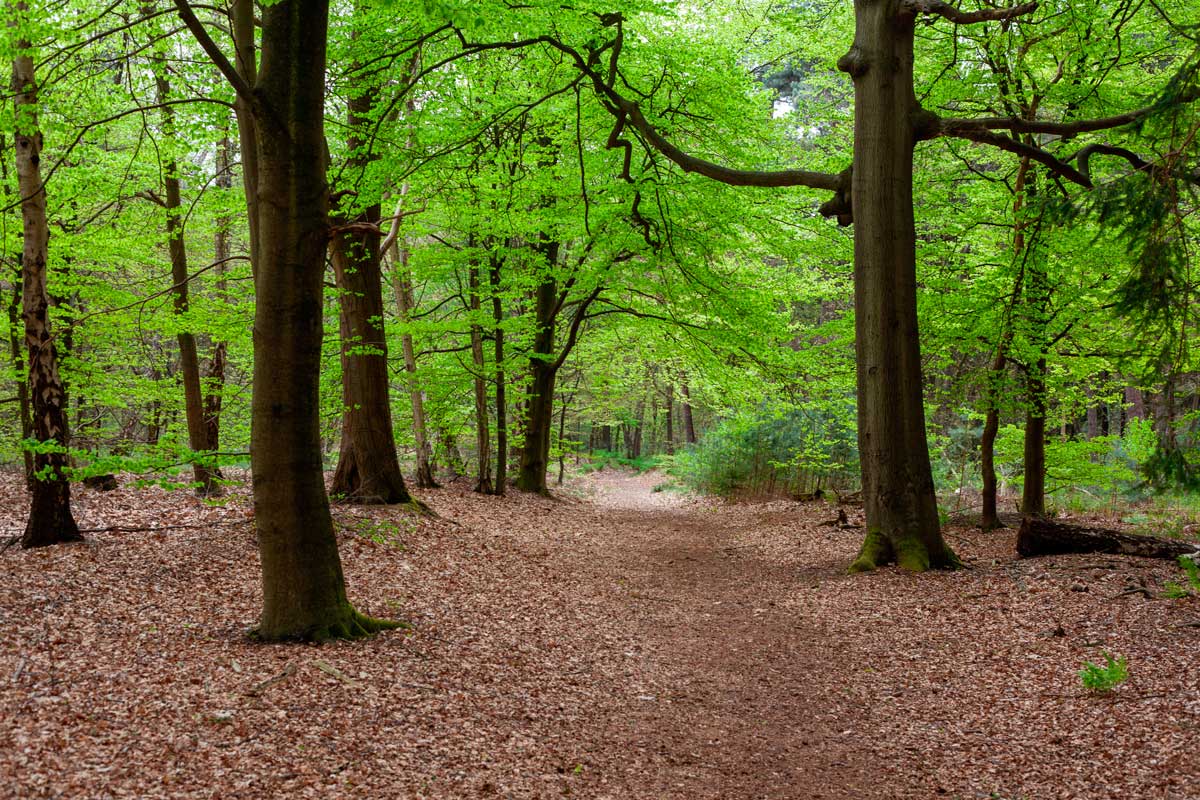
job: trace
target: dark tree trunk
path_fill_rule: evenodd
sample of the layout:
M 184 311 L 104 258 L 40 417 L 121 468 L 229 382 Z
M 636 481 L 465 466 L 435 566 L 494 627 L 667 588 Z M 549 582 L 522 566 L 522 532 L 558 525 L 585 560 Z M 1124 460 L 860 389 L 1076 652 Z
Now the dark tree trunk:
M 1194 556 L 1200 552 L 1200 546 L 1182 540 L 1132 535 L 1109 529 L 1077 526 L 1029 516 L 1024 519 L 1018 534 L 1017 549 L 1020 556 L 1027 557 L 1071 553 L 1099 552 L 1158 558 L 1174 559 L 1180 556 Z
M 384 329 L 380 235 L 381 205 L 374 201 L 356 215 L 339 220 L 343 224 L 366 224 L 365 231 L 343 230 L 335 233 L 329 242 L 339 299 L 343 402 L 343 422 L 339 459 L 331 482 L 331 493 L 347 502 L 365 504 L 412 503 L 401 472 L 395 446 L 390 403 L 386 338 Z M 355 174 L 368 166 L 358 129 L 371 122 L 377 94 L 370 90 L 357 92 L 348 101 L 348 166 Z
M 912 167 L 914 147 L 923 113 L 913 93 L 913 55 L 914 15 L 900 0 L 856 0 L 856 37 L 851 51 L 839 61 L 839 67 L 853 77 L 855 92 L 855 141 L 851 191 L 855 232 L 855 307 L 859 442 L 867 533 L 851 571 L 867 570 L 892 561 L 911 571 L 956 567 L 960 563 L 941 535 L 925 432 L 916 302 L 914 211 L 912 203 Z
M 682 381 L 680 387 L 682 397 L 681 406 L 681 411 L 683 422 L 685 438 L 686 443 L 690 445 L 697 442 L 693 416 L 693 411 L 691 403 L 690 392 L 687 382 Z
M 13 279 L 13 293 L 8 308 L 10 351 L 17 393 L 17 406 L 22 440 L 29 440 L 33 435 L 28 378 L 26 373 L 23 334 L 23 325 L 21 318 L 23 283 L 19 271 Z M 34 455 L 29 449 L 22 448 L 24 467 L 24 476 L 27 487 L 32 489 L 34 481 Z
M 500 272 L 501 262 L 499 256 L 493 253 L 490 259 L 490 282 L 494 328 L 495 394 L 497 438 L 494 494 L 500 496 L 505 494 L 507 482 L 507 454 L 508 450 L 507 429 L 506 383 L 504 365 L 504 333 L 502 326 L 504 315 L 500 287 Z
M 484 356 L 482 327 L 479 321 L 481 310 L 480 288 L 481 284 L 480 272 L 481 266 L 474 258 L 469 265 L 469 302 L 472 318 L 470 329 L 471 347 L 474 370 L 473 379 L 476 429 L 477 465 L 477 479 L 473 491 L 484 494 L 494 494 L 495 490 L 492 482 L 486 365 Z
M 1004 527 L 999 518 L 997 506 L 998 484 L 994 459 L 994 446 L 999 427 L 998 388 L 995 384 L 998 380 L 1006 362 L 1003 352 L 999 352 L 996 357 L 989 372 L 988 400 L 984 426 L 982 431 L 980 445 L 982 492 L 981 529 L 986 530 L 993 530 Z
M 51 333 L 49 315 L 50 302 L 47 289 L 49 229 L 46 212 L 46 197 L 40 174 L 42 138 L 38 123 L 38 95 L 30 42 L 18 39 L 13 63 L 11 89 L 13 93 L 15 114 L 19 124 L 15 137 L 17 187 L 23 223 L 22 284 L 22 316 L 28 359 L 28 376 L 33 438 L 42 443 L 52 443 L 58 446 L 55 452 L 38 452 L 34 458 L 35 480 L 32 485 L 30 514 L 21 541 L 24 548 L 53 545 L 83 539 L 71 512 L 70 486 L 65 473 L 69 460 L 65 449 L 69 444 L 65 386 L 60 376 L 55 341 Z M 23 17 L 28 9 L 24 0 L 15 3 L 15 12 Z
M 255 518 L 263 577 L 263 609 L 256 635 L 269 640 L 360 636 L 393 625 L 358 614 L 348 602 L 322 471 L 319 407 L 324 262 L 329 232 L 323 121 L 328 0 L 286 0 L 262 8 L 262 65 L 249 90 L 244 63 L 253 63 L 252 46 L 239 38 L 240 104 L 252 111 L 258 193 L 248 192 L 256 296 L 251 448 Z M 185 2 L 175 0 L 182 17 L 209 54 L 219 59 L 219 52 Z M 240 0 L 234 6 L 235 32 L 253 31 L 253 5 Z
M 666 387 L 665 428 L 665 450 L 668 455 L 673 455 L 675 451 L 675 440 L 673 421 L 674 393 L 674 388 L 672 384 L 668 383 Z
M 1045 373 L 1046 361 L 1044 357 L 1039 359 L 1036 366 L 1027 379 L 1029 405 L 1026 416 L 1024 443 L 1024 482 L 1021 507 L 1022 513 L 1029 515 L 1045 515 Z
M 164 164 L 166 232 L 171 268 L 173 306 L 176 316 L 185 316 L 189 309 L 188 265 L 184 235 L 183 208 L 177 162 L 172 155 Z M 215 450 L 209 439 L 204 417 L 204 403 L 201 386 L 200 367 L 195 334 L 181 329 L 176 336 L 180 354 L 180 369 L 184 389 L 186 423 L 190 448 L 194 453 Z M 197 493 L 202 496 L 219 495 L 221 491 L 217 473 L 210 466 L 193 459 L 193 475 Z M 166 78 L 164 58 L 159 56 L 154 59 L 158 103 L 165 103 L 170 97 L 170 86 Z M 169 141 L 175 138 L 175 122 L 172 107 L 164 104 L 161 109 L 164 134 Z
M 546 277 L 537 287 L 535 301 L 536 328 L 533 353 L 530 358 L 530 387 L 526 406 L 525 435 L 516 487 L 524 491 L 549 494 L 546 480 L 553 423 L 553 399 L 558 366 L 555 356 L 555 327 L 558 295 L 556 283 L 552 277 Z M 558 243 L 549 243 L 542 248 L 545 255 L 547 270 L 557 261 Z
M 222 409 L 227 357 L 227 343 L 221 340 L 213 342 L 204 382 L 204 419 L 209 447 L 214 450 L 220 450 L 220 418 Z M 216 232 L 214 238 L 214 260 L 216 264 L 216 292 L 221 301 L 225 301 L 227 289 L 226 274 L 226 262 L 231 256 L 230 239 L 231 220 L 223 215 L 216 220 Z M 230 160 L 231 144 L 227 135 L 218 140 L 215 186 L 224 191 L 232 188 L 232 174 Z

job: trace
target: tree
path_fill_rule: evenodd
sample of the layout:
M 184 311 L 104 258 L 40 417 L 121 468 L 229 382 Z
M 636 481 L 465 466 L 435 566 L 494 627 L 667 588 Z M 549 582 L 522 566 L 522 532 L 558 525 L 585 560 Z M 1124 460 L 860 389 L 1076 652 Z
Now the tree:
M 46 212 L 46 193 L 40 170 L 42 136 L 38 121 L 38 90 L 30 40 L 18 35 L 13 62 L 11 88 L 14 97 L 16 170 L 23 225 L 22 280 L 22 315 L 28 359 L 28 382 L 32 416 L 32 433 L 39 445 L 35 453 L 30 513 L 20 544 L 26 548 L 46 546 L 83 539 L 71 512 L 70 487 L 67 476 L 69 435 L 65 389 L 60 373 L 56 342 L 50 328 L 50 300 L 47 289 L 49 228 Z M 27 24 L 28 4 L 20 0 L 10 7 L 16 14 L 15 20 Z
M 328 3 L 324 0 L 285 0 L 262 9 L 261 66 L 255 71 L 247 39 L 236 38 L 242 69 L 235 69 L 184 0 L 174 0 L 182 20 L 234 89 L 253 122 L 252 145 L 257 174 L 249 205 L 256 299 L 251 459 L 255 516 L 263 574 L 263 609 L 256 634 L 266 640 L 345 638 L 366 635 L 399 624 L 373 619 L 356 611 L 348 601 L 323 477 L 318 413 L 324 259 L 330 232 L 323 124 Z

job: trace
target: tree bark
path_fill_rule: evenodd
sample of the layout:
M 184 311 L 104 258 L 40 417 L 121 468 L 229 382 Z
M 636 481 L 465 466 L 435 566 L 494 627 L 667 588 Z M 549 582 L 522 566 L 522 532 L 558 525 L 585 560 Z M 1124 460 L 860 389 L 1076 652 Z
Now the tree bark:
M 204 381 L 204 419 L 209 447 L 214 450 L 220 450 L 220 418 L 222 409 L 227 357 L 227 342 L 214 339 Z M 231 256 L 230 239 L 231 220 L 225 215 L 216 219 L 216 231 L 214 237 L 214 260 L 216 264 L 216 292 L 221 301 L 225 301 L 227 289 L 226 274 L 226 262 Z M 230 160 L 231 143 L 227 134 L 218 141 L 215 186 L 222 191 L 232 189 L 232 174 Z
M 8 308 L 10 354 L 15 378 L 17 405 L 22 441 L 30 439 L 33 435 L 28 377 L 26 373 L 23 334 L 23 323 L 21 319 L 23 284 L 19 271 L 13 280 L 13 293 Z M 32 489 L 34 482 L 34 455 L 28 448 L 22 448 L 24 467 L 24 477 L 27 488 Z
M 474 257 L 468 266 L 469 274 L 469 304 L 472 317 L 470 327 L 471 348 L 474 370 L 473 374 L 478 472 L 474 492 L 492 495 L 495 491 L 491 475 L 490 439 L 486 366 L 484 355 L 482 326 L 479 321 L 481 310 L 480 288 L 481 284 L 481 266 Z
M 1200 546 L 1181 540 L 1132 535 L 1109 529 L 1079 526 L 1028 516 L 1023 521 L 1018 534 L 1017 549 L 1020 556 L 1029 557 L 1069 553 L 1081 553 L 1100 552 L 1158 558 L 1174 559 L 1180 556 L 1194 556 L 1200 552 Z
M 424 394 L 418 374 L 413 335 L 406 329 L 401 338 L 403 362 L 408 382 L 408 387 L 413 420 L 413 430 L 416 448 L 416 485 L 421 488 L 438 488 L 432 461 L 432 452 L 424 403 Z M 394 271 L 393 276 L 393 291 L 400 319 L 406 325 L 411 322 L 414 304 L 410 272 L 408 266 L 409 250 L 405 247 L 401 247 L 398 239 L 393 244 Z
M 999 391 L 998 382 L 1006 363 L 1005 354 L 1001 345 L 989 370 L 987 394 L 987 408 L 980 443 L 980 451 L 982 486 L 982 506 L 980 527 L 986 531 L 1005 527 L 999 518 L 997 506 L 998 482 L 995 468 L 994 447 L 999 427 Z
M 853 48 L 837 65 L 852 76 L 855 90 L 855 142 L 851 192 L 855 233 L 855 308 L 859 443 L 867 534 L 851 571 L 868 570 L 893 561 L 908 571 L 957 567 L 960 563 L 941 535 L 925 432 L 916 302 L 914 211 L 912 201 L 912 167 L 914 147 L 923 114 L 913 92 L 914 14 L 899 0 L 856 0 L 856 33 Z
M 525 438 L 521 453 L 517 488 L 524 491 L 549 494 L 546 480 L 553 423 L 553 400 L 557 370 L 555 354 L 555 332 L 557 297 L 557 282 L 548 275 L 537 287 L 535 295 L 535 332 L 533 352 L 529 359 L 530 381 L 525 422 Z M 546 270 L 552 269 L 557 257 L 558 243 L 549 243 L 543 249 L 546 259 Z
M 675 451 L 675 438 L 673 422 L 674 396 L 674 385 L 668 382 L 666 386 L 665 411 L 665 450 L 668 455 L 673 455 Z
M 496 469 L 494 485 L 494 495 L 505 496 L 507 481 L 507 454 L 508 450 L 507 429 L 506 382 L 504 364 L 504 346 L 505 342 L 503 326 L 504 316 L 503 306 L 500 290 L 501 278 L 500 273 L 501 259 L 495 252 L 490 255 L 490 272 L 489 279 L 491 292 L 494 329 L 495 394 L 497 439 L 496 454 Z
M 177 160 L 171 155 L 164 164 L 164 178 L 167 245 L 171 264 L 173 307 L 176 317 L 185 317 L 189 309 L 188 267 L 183 225 L 183 208 Z M 180 370 L 184 391 L 186 424 L 190 449 L 195 453 L 215 450 L 209 439 L 204 417 L 204 401 L 201 388 L 200 367 L 195 335 L 189 331 L 181 329 L 176 335 L 180 356 Z M 219 495 L 221 491 L 216 471 L 199 460 L 192 459 L 193 477 L 197 494 L 201 496 Z M 157 102 L 163 104 L 170 98 L 170 86 L 166 76 L 164 58 L 158 54 L 154 59 Z M 160 109 L 164 135 L 169 140 L 175 139 L 175 123 L 173 110 L 170 105 L 162 105 Z
M 60 375 L 57 351 L 49 320 L 50 301 L 47 288 L 49 230 L 46 211 L 46 197 L 40 171 L 42 137 L 38 122 L 38 93 L 29 40 L 17 39 L 11 82 L 16 122 L 15 145 L 18 195 L 21 199 L 23 244 L 22 261 L 22 316 L 28 359 L 28 382 L 31 401 L 32 435 L 39 443 L 54 446 L 51 452 L 37 452 L 34 457 L 35 480 L 31 487 L 31 511 L 20 542 L 24 549 L 82 540 L 70 506 L 70 485 L 67 478 L 69 436 L 65 387 Z M 18 16 L 27 14 L 27 4 L 21 0 L 13 5 Z
M 1025 515 L 1045 515 L 1045 439 L 1046 389 L 1045 380 L 1046 358 L 1041 357 L 1027 378 L 1028 398 L 1024 442 L 1024 483 L 1022 495 L 1021 510 Z
M 686 443 L 690 445 L 697 443 L 690 392 L 687 382 L 683 380 L 680 385 L 682 398 L 681 403 L 681 411 L 683 422 Z

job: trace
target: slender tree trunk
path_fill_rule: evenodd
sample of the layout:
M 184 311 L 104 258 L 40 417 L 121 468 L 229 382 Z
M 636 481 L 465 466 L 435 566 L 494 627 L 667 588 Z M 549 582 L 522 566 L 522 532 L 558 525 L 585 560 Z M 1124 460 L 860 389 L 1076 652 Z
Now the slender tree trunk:
M 8 308 L 10 352 L 17 393 L 17 406 L 22 440 L 29 440 L 33 435 L 28 378 L 26 371 L 23 335 L 23 324 L 21 317 L 23 282 L 19 271 L 13 279 L 13 293 Z M 27 488 L 32 489 L 34 482 L 34 455 L 29 449 L 22 448 L 24 464 L 24 476 Z
M 490 440 L 486 370 L 486 365 L 484 356 L 482 327 L 479 321 L 481 309 L 480 286 L 481 288 L 480 265 L 475 258 L 469 265 L 469 301 L 472 318 L 470 329 L 471 346 L 474 369 L 473 379 L 474 389 L 478 473 L 474 491 L 484 494 L 493 494 L 495 490 L 491 475 Z
M 416 483 L 419 488 L 434 488 L 438 487 L 432 462 L 432 451 L 424 405 L 424 394 L 417 371 L 417 366 L 413 336 L 406 328 L 401 338 L 403 361 L 409 387 L 409 394 L 413 420 L 413 430 L 416 447 Z M 410 272 L 408 266 L 409 250 L 405 247 L 400 247 L 398 239 L 393 245 L 395 269 L 393 275 L 393 291 L 400 319 L 406 326 L 411 323 L 414 304 Z
M 505 495 L 507 482 L 507 454 L 508 450 L 507 429 L 506 385 L 504 363 L 504 333 L 502 325 L 504 316 L 500 287 L 500 277 L 501 259 L 493 252 L 490 258 L 490 283 L 494 329 L 495 394 L 497 438 L 496 455 L 496 472 L 494 486 L 494 495 L 501 496 Z
M 15 139 L 17 189 L 21 207 L 23 240 L 22 267 L 22 316 L 28 359 L 28 378 L 31 403 L 33 438 L 42 443 L 52 443 L 63 449 L 53 452 L 38 452 L 34 458 L 35 480 L 32 485 L 30 514 L 21 541 L 23 548 L 41 547 L 82 539 L 72 514 L 70 500 L 70 485 L 65 474 L 69 459 L 65 449 L 69 444 L 69 436 L 65 388 L 59 372 L 58 356 L 49 318 L 50 301 L 47 289 L 49 229 L 46 212 L 46 197 L 40 171 L 42 137 L 38 122 L 38 94 L 30 41 L 18 39 L 13 63 L 11 87 L 17 124 Z M 20 0 L 11 9 L 23 17 L 28 11 L 27 3 Z
M 1041 516 L 1045 515 L 1045 439 L 1046 387 L 1045 380 L 1046 358 L 1041 357 L 1027 378 L 1028 398 L 1024 445 L 1024 482 L 1021 509 L 1023 514 Z
M 164 165 L 166 233 L 171 270 L 174 315 L 181 317 L 186 315 L 189 309 L 188 267 L 183 225 L 183 208 L 177 162 L 173 155 L 168 157 Z M 180 330 L 176 336 L 180 354 L 180 370 L 184 388 L 186 424 L 190 449 L 195 453 L 214 450 L 208 438 L 208 429 L 204 420 L 204 404 L 201 387 L 200 368 L 195 335 L 189 331 Z M 199 461 L 193 460 L 193 475 L 197 493 L 202 496 L 220 495 L 220 488 L 215 471 Z M 157 100 L 162 105 L 170 98 L 170 85 L 166 78 L 164 60 L 160 55 L 154 59 Z M 175 122 L 172 108 L 164 104 L 160 110 L 165 138 L 172 141 L 175 136 Z
M 914 215 L 912 201 L 912 156 L 922 113 L 912 90 L 914 15 L 900 0 L 856 0 L 856 34 L 853 48 L 837 65 L 853 77 L 855 92 L 855 138 L 852 191 L 855 232 L 855 303 L 858 406 L 858 433 L 867 534 L 852 571 L 866 570 L 893 561 L 908 570 L 922 571 L 932 567 L 954 568 L 960 563 L 941 535 L 925 432 L 916 302 Z
M 986 530 L 993 530 L 1004 527 L 999 518 L 997 506 L 998 482 L 995 468 L 994 447 L 999 427 L 999 389 L 998 384 L 1006 364 L 1006 357 L 1002 344 L 989 370 L 987 394 L 987 407 L 980 445 L 982 485 L 982 500 L 981 529 Z
M 222 409 L 227 359 L 227 342 L 214 339 L 204 381 L 204 419 L 209 447 L 214 450 L 220 450 L 220 418 Z M 214 260 L 216 264 L 216 292 L 221 301 L 225 301 L 227 290 L 226 274 L 227 268 L 226 262 L 231 256 L 230 237 L 231 220 L 225 215 L 216 219 L 216 232 L 214 238 Z M 230 160 L 231 142 L 226 134 L 217 142 L 217 159 L 215 185 L 220 190 L 232 189 L 232 176 Z
M 259 251 L 259 156 L 258 141 L 258 123 L 247 99 L 239 94 L 235 97 L 235 116 L 238 128 L 242 179 L 248 213 L 247 220 L 252 271 L 256 271 L 261 259 Z M 230 0 L 230 20 L 235 52 L 234 66 L 248 86 L 256 86 L 258 79 L 258 72 L 256 48 L 256 5 L 254 0 Z
M 665 430 L 665 450 L 668 455 L 673 455 L 675 451 L 675 438 L 673 422 L 674 396 L 674 384 L 668 383 L 666 387 Z
M 690 392 L 687 382 L 685 380 L 681 382 L 680 387 L 682 397 L 681 404 L 681 410 L 686 444 L 695 444 L 697 440 L 695 431 L 691 401 Z

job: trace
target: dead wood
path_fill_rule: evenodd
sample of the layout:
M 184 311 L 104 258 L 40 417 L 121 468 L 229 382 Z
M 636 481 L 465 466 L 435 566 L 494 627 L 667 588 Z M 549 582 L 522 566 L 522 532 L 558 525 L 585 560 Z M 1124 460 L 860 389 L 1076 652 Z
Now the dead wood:
M 1017 552 L 1022 557 L 1030 557 L 1069 553 L 1109 553 L 1153 558 L 1174 559 L 1180 556 L 1194 556 L 1200 553 L 1200 547 L 1193 543 L 1179 540 L 1129 534 L 1110 529 L 1075 525 L 1026 515 L 1019 530 L 1017 541 Z

